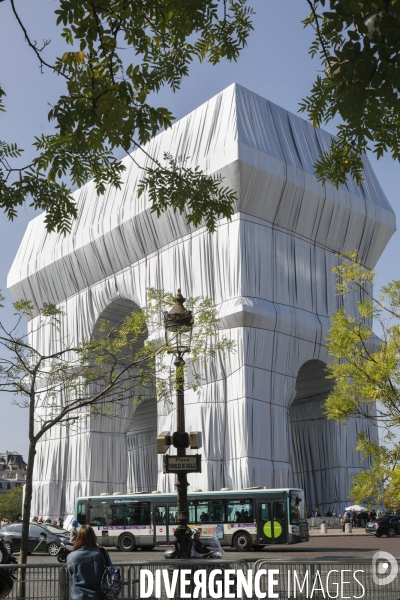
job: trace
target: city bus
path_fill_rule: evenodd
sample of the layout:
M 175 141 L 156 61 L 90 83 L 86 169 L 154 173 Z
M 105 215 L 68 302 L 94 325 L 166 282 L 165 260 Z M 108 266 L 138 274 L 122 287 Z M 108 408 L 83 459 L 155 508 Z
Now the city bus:
M 269 544 L 290 544 L 308 541 L 309 535 L 303 489 L 270 489 L 252 488 L 238 491 L 224 490 L 217 492 L 194 491 L 188 494 L 189 527 L 201 527 L 203 540 L 216 536 L 219 540 L 222 546 L 232 546 L 241 551 L 258 550 Z M 177 493 L 150 492 L 125 495 L 118 493 L 111 495 L 103 494 L 99 496 L 78 498 L 75 503 L 75 517 L 80 525 L 89 524 L 94 528 L 100 545 L 108 547 L 118 547 L 121 551 L 148 550 L 160 545 L 174 544 L 174 532 L 177 526 Z

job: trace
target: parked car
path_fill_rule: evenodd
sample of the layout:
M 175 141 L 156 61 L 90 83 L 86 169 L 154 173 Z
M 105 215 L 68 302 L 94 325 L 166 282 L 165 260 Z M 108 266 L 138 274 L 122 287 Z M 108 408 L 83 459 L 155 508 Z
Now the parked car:
M 392 538 L 400 534 L 400 515 L 389 515 L 373 521 L 367 522 L 365 530 L 367 534 L 373 534 L 379 537 L 385 535 Z
M 69 532 L 59 527 L 48 524 L 42 524 L 30 523 L 28 543 L 28 553 L 36 552 L 42 552 L 46 551 L 50 556 L 56 556 L 58 552 L 60 545 L 69 541 Z M 10 553 L 20 551 L 20 546 L 22 534 L 22 523 L 15 523 L 0 527 L 0 539 L 2 539 L 6 548 Z

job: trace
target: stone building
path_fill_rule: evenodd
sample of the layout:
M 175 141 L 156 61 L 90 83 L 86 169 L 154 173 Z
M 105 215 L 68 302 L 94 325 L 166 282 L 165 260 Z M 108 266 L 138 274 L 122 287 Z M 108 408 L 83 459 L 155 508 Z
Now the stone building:
M 4 492 L 15 487 L 23 486 L 26 481 L 26 468 L 27 466 L 23 459 L 22 455 L 15 451 L 11 452 L 7 451 L 4 453 L 0 453 L 0 492 Z

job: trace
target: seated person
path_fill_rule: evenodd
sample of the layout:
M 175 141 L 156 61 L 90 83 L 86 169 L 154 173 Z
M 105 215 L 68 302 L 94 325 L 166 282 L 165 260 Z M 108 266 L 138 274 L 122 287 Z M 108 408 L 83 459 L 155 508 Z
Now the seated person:
M 207 513 L 202 513 L 200 517 L 200 520 L 203 522 L 209 522 L 210 518 L 209 520 L 209 514 Z
M 208 549 L 204 546 L 200 540 L 201 530 L 200 528 L 193 528 L 193 538 L 190 557 L 193 558 L 204 558 L 207 553 L 208 555 Z
M 278 521 L 283 521 L 285 518 L 285 512 L 281 503 L 274 505 L 274 519 Z

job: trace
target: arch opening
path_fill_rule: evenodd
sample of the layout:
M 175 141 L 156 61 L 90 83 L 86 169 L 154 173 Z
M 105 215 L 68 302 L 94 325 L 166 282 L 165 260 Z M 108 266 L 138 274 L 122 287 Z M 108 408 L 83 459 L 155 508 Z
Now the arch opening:
M 156 489 L 157 479 L 157 461 L 156 442 L 157 420 L 157 403 L 152 386 L 145 388 L 133 389 L 121 398 L 114 406 L 114 412 L 112 417 L 97 415 L 91 421 L 90 434 L 92 449 L 92 456 L 96 456 L 98 475 L 92 478 L 104 482 L 99 486 L 108 493 L 123 492 L 149 491 Z M 116 328 L 132 311 L 140 309 L 131 299 L 117 299 L 110 303 L 103 311 L 98 318 L 92 331 L 95 337 L 100 336 L 101 322 L 108 321 L 111 327 Z M 135 349 L 140 350 L 147 336 L 147 332 L 137 340 Z M 137 404 L 137 397 L 142 397 L 141 402 Z M 96 492 L 99 485 L 95 484 Z
M 335 471 L 336 449 L 334 443 L 336 437 L 332 429 L 337 426 L 332 421 L 328 421 L 324 413 L 323 406 L 328 395 L 334 388 L 334 380 L 326 378 L 326 364 L 319 360 L 310 360 L 303 364 L 298 373 L 296 381 L 296 395 L 290 407 L 289 412 L 291 428 L 291 446 L 292 486 L 304 488 L 308 507 L 312 510 L 318 508 L 322 515 L 334 506 L 338 500 L 334 485 Z

